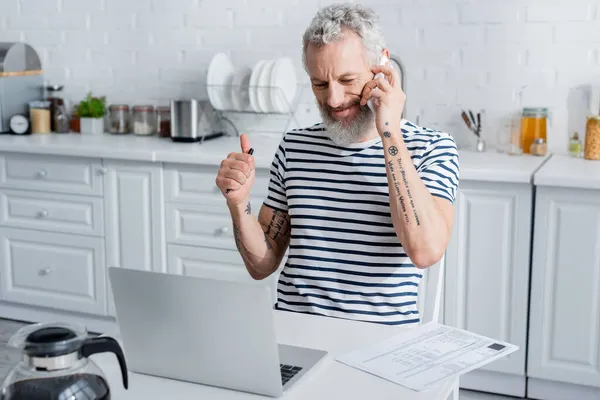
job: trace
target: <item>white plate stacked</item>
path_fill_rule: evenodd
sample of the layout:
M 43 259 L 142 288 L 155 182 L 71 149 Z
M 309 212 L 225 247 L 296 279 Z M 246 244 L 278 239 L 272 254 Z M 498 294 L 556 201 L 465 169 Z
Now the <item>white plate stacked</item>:
M 220 110 L 232 109 L 231 86 L 235 70 L 227 54 L 223 53 L 219 53 L 214 55 L 209 66 L 207 77 L 207 90 L 210 102 L 215 109 Z
M 244 66 L 235 70 L 226 54 L 220 53 L 214 56 L 209 67 L 207 79 L 209 98 L 215 108 L 221 110 L 249 111 L 259 113 L 284 113 L 291 112 L 291 105 L 296 95 L 297 85 L 297 79 L 293 61 L 285 56 L 272 60 L 262 60 L 256 63 L 254 67 Z

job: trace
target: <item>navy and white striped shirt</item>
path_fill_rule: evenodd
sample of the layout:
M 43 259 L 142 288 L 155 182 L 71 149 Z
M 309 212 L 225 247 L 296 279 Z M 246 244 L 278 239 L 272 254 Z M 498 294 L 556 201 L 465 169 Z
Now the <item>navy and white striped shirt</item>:
M 289 213 L 291 221 L 291 238 L 288 258 L 278 281 L 278 309 L 388 324 L 419 324 L 417 301 L 418 286 L 423 274 L 411 262 L 395 233 L 390 212 L 388 180 L 381 138 L 343 147 L 336 146 L 326 134 L 323 123 L 309 128 L 291 131 L 285 134 L 275 155 L 271 168 L 269 193 L 263 204 L 272 208 Z M 459 160 L 457 148 L 451 136 L 447 133 L 417 126 L 404 119 L 401 125 L 403 137 L 419 175 L 431 194 L 454 202 L 459 180 Z

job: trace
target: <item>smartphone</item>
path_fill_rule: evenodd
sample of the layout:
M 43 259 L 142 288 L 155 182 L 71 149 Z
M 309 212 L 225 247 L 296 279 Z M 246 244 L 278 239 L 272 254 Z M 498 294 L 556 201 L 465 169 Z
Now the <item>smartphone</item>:
M 374 112 L 376 107 L 378 103 L 376 98 L 370 98 L 367 103 L 370 109 Z M 379 65 L 386 65 L 390 60 L 384 55 L 382 55 L 380 59 Z M 380 73 L 375 74 L 374 78 L 372 79 L 376 79 L 381 76 L 384 76 L 384 74 L 380 72 Z

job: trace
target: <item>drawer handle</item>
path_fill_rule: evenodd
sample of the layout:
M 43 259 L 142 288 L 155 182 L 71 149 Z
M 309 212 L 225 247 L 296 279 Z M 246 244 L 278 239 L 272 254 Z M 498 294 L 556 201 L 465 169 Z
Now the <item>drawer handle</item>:
M 217 235 L 223 235 L 228 233 L 229 232 L 229 228 L 227 227 L 222 227 L 217 230 Z
M 48 216 L 49 214 L 48 210 L 42 210 L 38 212 L 37 215 L 40 218 L 44 218 Z
M 39 276 L 45 276 L 49 275 L 52 271 L 52 269 L 50 268 L 43 268 L 45 269 L 40 269 L 38 273 Z
M 47 175 L 47 171 L 45 170 L 41 170 L 37 172 L 37 177 L 40 178 L 45 178 Z

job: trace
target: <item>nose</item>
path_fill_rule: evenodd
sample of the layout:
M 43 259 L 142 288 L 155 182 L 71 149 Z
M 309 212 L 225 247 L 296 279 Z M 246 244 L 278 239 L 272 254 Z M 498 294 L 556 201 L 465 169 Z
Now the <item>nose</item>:
M 329 83 L 328 90 L 327 103 L 331 108 L 336 108 L 344 104 L 345 93 L 342 86 L 338 84 L 334 83 Z

